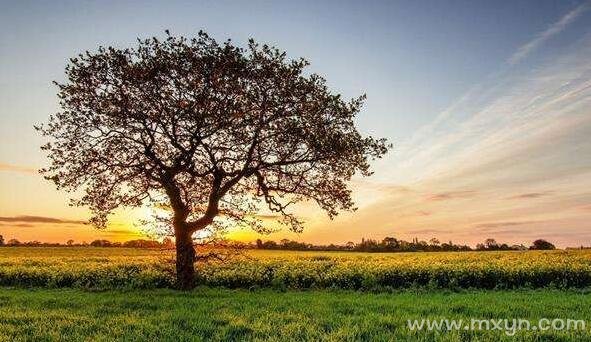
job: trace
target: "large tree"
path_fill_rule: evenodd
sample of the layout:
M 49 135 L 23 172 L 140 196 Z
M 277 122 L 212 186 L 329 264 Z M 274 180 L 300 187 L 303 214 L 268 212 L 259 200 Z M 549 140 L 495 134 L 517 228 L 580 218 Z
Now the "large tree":
M 177 280 L 180 288 L 189 288 L 193 286 L 195 254 L 192 236 L 218 224 L 233 222 L 249 225 L 258 230 L 264 229 L 255 212 L 265 206 L 294 231 L 301 231 L 302 223 L 287 207 L 300 201 L 315 201 L 332 219 L 339 211 L 355 209 L 347 183 L 354 174 L 370 175 L 369 161 L 386 153 L 389 147 L 385 140 L 361 136 L 353 122 L 362 105 L 364 96 L 347 101 L 329 90 L 322 76 L 303 72 L 308 63 L 305 59 L 291 60 L 278 49 L 250 41 L 244 49 L 228 41 L 220 44 L 203 32 L 191 39 L 170 35 L 167 30 L 164 40 L 153 38 L 139 41 L 134 48 L 124 49 L 99 47 L 97 52 L 86 52 L 71 59 L 66 68 L 66 81 L 58 83 L 61 111 L 51 116 L 48 123 L 37 128 L 49 141 L 41 148 L 47 152 L 51 165 L 40 171 L 60 189 L 73 192 L 73 205 L 89 207 L 93 214 L 90 222 L 100 229 L 106 226 L 108 216 L 118 207 L 164 206 L 170 209 L 170 223 L 175 235 Z

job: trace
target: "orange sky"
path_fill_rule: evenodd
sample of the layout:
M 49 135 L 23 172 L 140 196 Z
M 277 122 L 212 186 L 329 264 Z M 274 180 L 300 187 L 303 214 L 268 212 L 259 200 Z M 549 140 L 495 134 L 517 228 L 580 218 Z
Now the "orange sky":
M 261 236 L 249 230 L 241 229 L 231 232 L 229 238 L 252 242 L 256 238 L 279 240 L 284 237 L 297 240 L 318 243 L 342 243 L 368 238 L 380 238 L 390 235 L 409 240 L 415 237 L 427 240 L 432 237 L 445 241 L 474 244 L 489 236 L 511 243 L 529 243 L 535 237 L 544 237 L 564 245 L 573 245 L 582 236 L 587 238 L 588 230 L 584 229 L 591 215 L 591 206 L 586 205 L 586 197 L 575 192 L 559 194 L 555 191 L 519 192 L 508 192 L 504 188 L 472 190 L 468 187 L 437 189 L 430 185 L 398 186 L 364 180 L 357 180 L 352 183 L 359 208 L 358 212 L 342 214 L 333 221 L 328 220 L 323 213 L 311 205 L 300 205 L 296 211 L 307 222 L 305 233 L 298 234 L 284 230 L 269 235 Z M 78 242 L 102 239 L 121 241 L 145 237 L 137 219 L 146 218 L 146 211 L 141 209 L 122 211 L 113 216 L 107 230 L 98 230 L 80 223 L 89 216 L 85 209 L 68 207 L 65 194 L 57 192 L 36 174 L 19 170 L 5 170 L 0 175 L 0 181 L 4 190 L 1 197 L 0 233 L 7 239 L 16 238 L 22 241 L 31 240 L 63 242 L 71 238 Z M 266 219 L 268 225 L 277 227 L 272 220 Z M 558 186 L 549 186 L 545 189 L 556 189 Z M 562 208 L 556 208 L 558 202 Z

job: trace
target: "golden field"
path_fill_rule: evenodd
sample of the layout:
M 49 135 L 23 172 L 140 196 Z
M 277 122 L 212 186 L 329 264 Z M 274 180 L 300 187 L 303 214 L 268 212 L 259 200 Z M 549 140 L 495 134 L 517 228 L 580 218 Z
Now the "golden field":
M 282 289 L 330 288 L 364 290 L 388 290 L 413 287 L 440 288 L 472 288 L 495 289 L 552 287 L 557 288 L 578 288 L 591 286 L 591 250 L 549 251 L 395 253 L 317 252 L 245 250 L 222 261 L 212 259 L 198 264 L 198 280 L 200 285 L 218 286 L 232 288 L 251 288 L 268 287 Z M 0 251 L 0 285 L 10 286 L 57 287 L 73 287 L 97 289 L 120 288 L 153 288 L 174 286 L 174 254 L 169 250 L 114 248 L 77 247 L 2 247 Z

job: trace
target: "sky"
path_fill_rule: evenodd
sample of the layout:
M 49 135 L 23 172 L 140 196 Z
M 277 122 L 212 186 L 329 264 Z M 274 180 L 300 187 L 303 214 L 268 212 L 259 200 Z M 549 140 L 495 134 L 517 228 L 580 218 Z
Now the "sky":
M 473 245 L 490 237 L 502 242 L 527 244 L 540 237 L 562 246 L 591 245 L 591 13 L 590 1 L 530 1 L 206 1 L 202 2 L 154 1 L 0 1 L 0 234 L 9 239 L 52 241 L 89 241 L 99 238 L 121 241 L 144 236 L 136 223 L 148 210 L 126 210 L 115 213 L 107 230 L 98 231 L 81 223 L 89 217 L 87 209 L 69 207 L 67 194 L 57 191 L 35 171 L 48 163 L 39 147 L 43 141 L 32 128 L 59 109 L 53 80 L 62 81 L 68 58 L 101 45 L 134 46 L 136 37 L 164 36 L 164 29 L 190 37 L 202 29 L 218 40 L 230 39 L 241 44 L 251 37 L 286 50 L 291 58 L 306 57 L 311 63 L 310 70 L 324 76 L 332 90 L 350 98 L 365 93 L 369 96 L 356 122 L 363 133 L 388 138 L 395 146 L 388 156 L 374 164 L 375 174 L 369 178 L 355 178 L 351 184 L 359 210 L 343 214 L 331 221 L 321 211 L 307 204 L 296 208 L 306 223 L 305 232 L 298 234 L 283 230 L 261 238 L 274 239 L 286 238 L 316 243 L 337 243 L 389 236 L 410 240 L 435 238 Z M 250 231 L 238 230 L 229 236 L 248 241 L 260 237 Z

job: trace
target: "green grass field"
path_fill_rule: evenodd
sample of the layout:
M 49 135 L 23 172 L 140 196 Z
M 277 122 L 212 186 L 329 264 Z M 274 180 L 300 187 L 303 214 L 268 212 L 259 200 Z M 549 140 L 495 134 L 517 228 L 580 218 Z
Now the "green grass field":
M 570 331 L 517 331 L 514 336 L 509 336 L 503 331 L 411 331 L 407 326 L 407 319 L 477 319 L 519 318 L 530 320 L 535 324 L 539 318 L 558 318 L 587 319 L 591 318 L 591 296 L 581 292 L 549 290 L 504 291 L 469 291 L 456 293 L 443 291 L 405 291 L 388 294 L 378 294 L 348 291 L 289 291 L 259 290 L 255 291 L 202 288 L 186 293 L 169 290 L 148 290 L 89 292 L 72 289 L 5 289 L 0 289 L 0 340 L 91 340 L 95 341 L 126 340 L 215 340 L 224 341 L 267 340 L 290 341 L 297 340 L 320 341 L 401 341 L 412 340 L 435 341 L 576 341 L 591 340 L 590 329 Z

